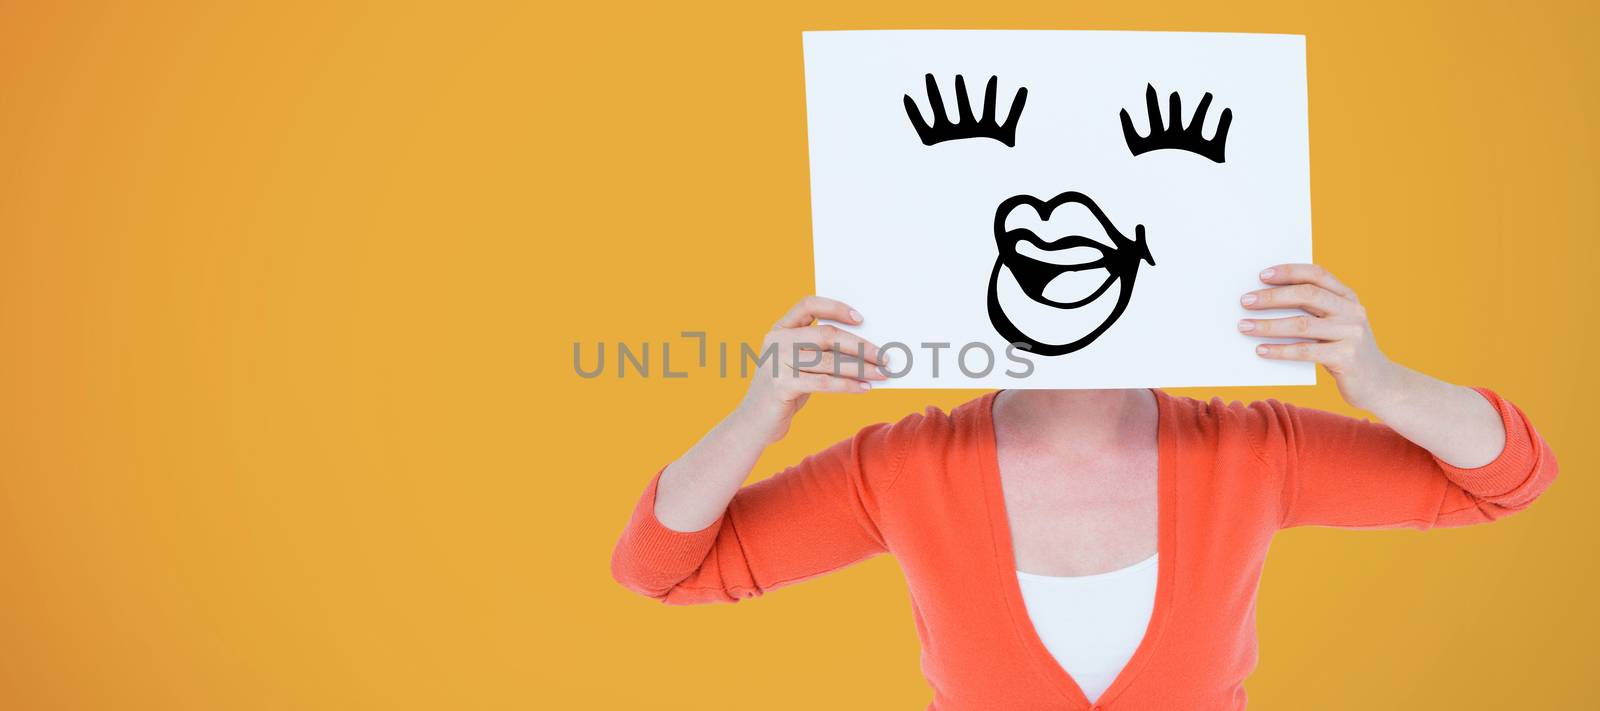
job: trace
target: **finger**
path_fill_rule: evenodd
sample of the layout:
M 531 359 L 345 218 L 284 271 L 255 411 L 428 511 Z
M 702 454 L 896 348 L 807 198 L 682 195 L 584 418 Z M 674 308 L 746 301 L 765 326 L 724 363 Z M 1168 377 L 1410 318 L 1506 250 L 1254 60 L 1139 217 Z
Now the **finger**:
M 884 380 L 888 378 L 881 367 L 851 354 L 843 354 L 831 351 L 822 352 L 812 351 L 800 354 L 800 358 L 792 365 L 794 369 L 803 372 L 823 374 L 858 380 Z
M 833 326 L 825 324 L 792 329 L 783 332 L 789 344 L 782 356 L 786 358 L 796 358 L 795 354 L 807 351 L 832 351 L 859 358 L 865 358 L 870 364 L 883 365 L 883 355 L 876 345 L 856 335 Z
M 1257 356 L 1267 359 L 1275 360 L 1315 362 L 1337 369 L 1347 360 L 1349 349 L 1343 344 L 1302 342 L 1283 344 L 1261 344 L 1256 347 Z
M 1303 338 L 1329 341 L 1347 339 L 1357 334 L 1359 327 L 1358 325 L 1309 316 L 1297 316 L 1284 318 L 1264 319 L 1243 319 L 1238 322 L 1238 331 L 1256 337 L 1285 338 Z
M 1241 297 L 1241 304 L 1246 308 L 1254 310 L 1267 309 L 1299 308 L 1317 316 L 1326 316 L 1340 314 L 1351 311 L 1350 307 L 1353 303 L 1319 286 L 1311 284 L 1296 284 L 1250 292 Z
M 858 324 L 862 321 L 861 315 L 846 304 L 836 300 L 813 295 L 805 297 L 798 302 L 776 322 L 775 328 L 798 328 L 808 326 L 816 319 L 827 319 L 845 323 Z
M 1276 265 L 1263 271 L 1260 276 L 1262 281 L 1269 284 L 1290 284 L 1307 283 L 1316 285 L 1344 298 L 1357 301 L 1356 293 L 1319 264 L 1291 263 Z
M 790 377 L 781 378 L 791 388 L 798 393 L 829 392 L 865 392 L 871 390 L 871 383 L 864 381 L 815 373 L 790 371 Z

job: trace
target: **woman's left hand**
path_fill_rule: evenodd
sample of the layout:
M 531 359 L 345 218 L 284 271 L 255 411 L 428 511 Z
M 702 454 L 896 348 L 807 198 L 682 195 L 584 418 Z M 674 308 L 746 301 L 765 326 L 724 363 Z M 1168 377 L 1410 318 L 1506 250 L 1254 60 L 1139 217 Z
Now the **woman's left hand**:
M 1354 292 L 1326 270 L 1314 264 L 1282 264 L 1263 270 L 1260 275 L 1261 281 L 1272 286 L 1247 293 L 1241 299 L 1241 305 L 1250 310 L 1299 308 L 1307 314 L 1280 318 L 1242 319 L 1238 325 L 1239 331 L 1253 337 L 1306 339 L 1295 343 L 1257 345 L 1256 352 L 1261 357 L 1280 360 L 1314 361 L 1321 364 L 1334 377 L 1344 399 L 1352 405 L 1371 410 L 1388 388 L 1397 368 L 1378 348 L 1369 324 L 1367 313 Z

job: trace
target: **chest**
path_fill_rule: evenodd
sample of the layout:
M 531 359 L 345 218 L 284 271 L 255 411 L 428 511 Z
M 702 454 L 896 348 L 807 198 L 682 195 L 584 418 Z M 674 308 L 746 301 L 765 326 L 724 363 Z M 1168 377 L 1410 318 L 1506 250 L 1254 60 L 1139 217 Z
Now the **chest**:
M 1018 570 L 1044 575 L 1063 576 L 1089 575 L 1125 567 L 1149 558 L 1157 549 L 1158 491 L 1158 458 L 1155 443 L 1138 440 L 1099 448 L 1002 435 L 997 437 L 997 456 L 1006 511 Z
M 1068 639 L 1079 639 L 1084 625 L 1120 623 L 1124 645 L 1138 643 L 1120 671 L 1101 673 L 1109 709 L 1236 708 L 1242 703 L 1242 684 L 1254 664 L 1255 594 L 1275 518 L 1277 490 L 1261 490 L 1259 462 L 1246 452 L 1235 458 L 1218 458 L 1211 428 L 1198 430 L 1192 404 L 1181 402 L 1148 418 L 1148 428 L 1132 423 L 1118 441 L 1083 449 L 1029 445 L 1082 438 L 1082 434 L 1056 427 L 1036 432 L 1021 428 L 1021 418 L 1007 418 L 1003 401 L 992 408 L 1002 416 L 998 424 L 981 409 L 955 424 L 970 427 L 971 447 L 940 449 L 926 459 L 910 459 L 884 519 L 887 542 L 906 577 L 924 651 L 922 667 L 935 691 L 934 709 L 1050 708 L 1087 710 L 1094 705 L 1082 695 L 1094 672 L 1071 662 L 1072 649 L 1046 640 L 1070 627 Z M 1135 590 L 1150 602 L 1123 589 L 1112 604 L 1060 602 L 1064 596 L 1047 592 L 1043 608 L 1031 605 L 1021 572 L 1049 576 L 1074 576 L 1127 568 L 1155 554 L 1159 533 L 1160 556 L 1150 563 L 1157 580 L 1152 591 L 1147 578 Z M 1086 608 L 1100 613 L 1055 626 L 1049 616 Z M 1085 650 L 1104 662 L 1105 643 Z

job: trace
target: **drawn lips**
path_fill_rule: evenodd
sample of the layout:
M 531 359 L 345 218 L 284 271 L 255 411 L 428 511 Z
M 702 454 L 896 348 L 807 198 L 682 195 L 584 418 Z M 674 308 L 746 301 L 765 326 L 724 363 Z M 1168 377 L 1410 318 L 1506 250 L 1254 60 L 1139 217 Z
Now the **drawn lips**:
M 1109 267 L 1115 249 L 1081 235 L 1069 235 L 1048 244 L 1029 229 L 1015 229 L 1005 235 L 1011 242 L 1011 257 L 1005 261 L 1027 294 L 1036 301 L 1060 308 L 1077 308 L 1095 300 L 1109 288 L 1116 276 Z M 1103 275 L 1097 288 L 1082 298 L 1063 301 L 1045 295 L 1051 285 L 1063 281 L 1063 277 L 1074 273 Z
M 1024 194 L 1010 198 L 998 205 L 994 225 L 998 254 L 989 287 L 989 309 L 992 323 L 1010 342 L 1028 345 L 1031 352 L 1042 355 L 1058 355 L 1076 351 L 1099 337 L 1125 310 L 1141 260 L 1155 265 L 1146 244 L 1143 225 L 1136 225 L 1135 239 L 1128 239 L 1117 229 L 1094 201 L 1082 193 L 1066 192 L 1046 201 Z M 998 285 L 1002 267 L 1009 271 L 1024 294 L 1037 303 L 1059 309 L 1076 309 L 1095 301 L 1105 295 L 1114 283 L 1121 283 L 1117 302 L 1106 319 L 1081 338 L 1062 344 L 1044 343 L 1023 333 L 1007 315 L 998 298 Z M 1079 230 L 1093 232 L 1104 241 L 1080 234 L 1071 234 L 1047 242 L 1028 228 L 1006 229 L 1007 220 L 1015 210 L 1025 207 L 1033 208 L 1042 220 L 1048 220 L 1053 212 L 1064 205 L 1079 205 L 1095 218 L 1099 230 Z M 1063 300 L 1046 296 L 1047 287 L 1065 275 L 1081 272 L 1093 284 L 1092 270 L 1103 270 L 1106 276 L 1085 296 Z

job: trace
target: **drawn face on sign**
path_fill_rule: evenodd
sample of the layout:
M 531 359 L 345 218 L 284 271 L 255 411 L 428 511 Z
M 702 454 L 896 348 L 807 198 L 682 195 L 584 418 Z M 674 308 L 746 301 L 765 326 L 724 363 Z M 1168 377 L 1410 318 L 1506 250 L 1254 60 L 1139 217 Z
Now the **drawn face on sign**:
M 1237 302 L 1264 265 L 1310 260 L 1310 209 L 1303 37 L 1161 32 L 997 31 L 842 31 L 805 33 L 806 100 L 816 292 L 849 303 L 867 317 L 851 329 L 876 344 L 906 344 L 890 354 L 903 365 L 884 386 L 1033 388 L 1311 383 L 1314 370 L 1257 357 L 1234 323 L 1248 313 Z M 1019 354 L 1034 368 L 1024 381 L 1008 375 L 1009 356 Z
M 998 254 L 989 281 L 987 301 L 990 321 L 999 335 L 1039 356 L 1056 356 L 1071 353 L 1091 344 L 1117 321 L 1129 304 L 1142 262 L 1155 266 L 1142 224 L 1135 224 L 1131 239 L 1115 225 L 1089 195 L 1070 190 L 1046 199 L 1018 194 L 999 203 L 992 226 Z M 926 120 L 911 95 L 904 96 L 904 106 L 911 126 L 923 144 L 931 147 L 946 141 L 989 138 L 1015 148 L 1016 130 L 1026 105 L 1027 88 L 1018 88 L 1004 122 L 995 121 L 998 77 L 990 77 L 982 100 L 982 116 L 975 118 L 963 75 L 955 76 L 957 119 L 949 120 L 935 76 L 927 74 L 924 81 L 932 120 Z M 1204 93 L 1188 127 L 1182 125 L 1181 97 L 1175 92 L 1170 95 L 1169 123 L 1163 124 L 1154 86 L 1147 84 L 1145 94 L 1150 129 L 1148 135 L 1139 135 L 1127 110 L 1120 111 L 1121 130 L 1131 156 L 1162 149 L 1185 150 L 1220 164 L 1225 162 L 1226 141 L 1233 117 L 1231 109 L 1223 109 L 1214 135 L 1208 139 L 1200 133 L 1214 96 Z M 1044 227 L 1022 226 L 1022 222 L 1044 223 Z M 1053 320 L 1051 310 L 1064 313 Z

